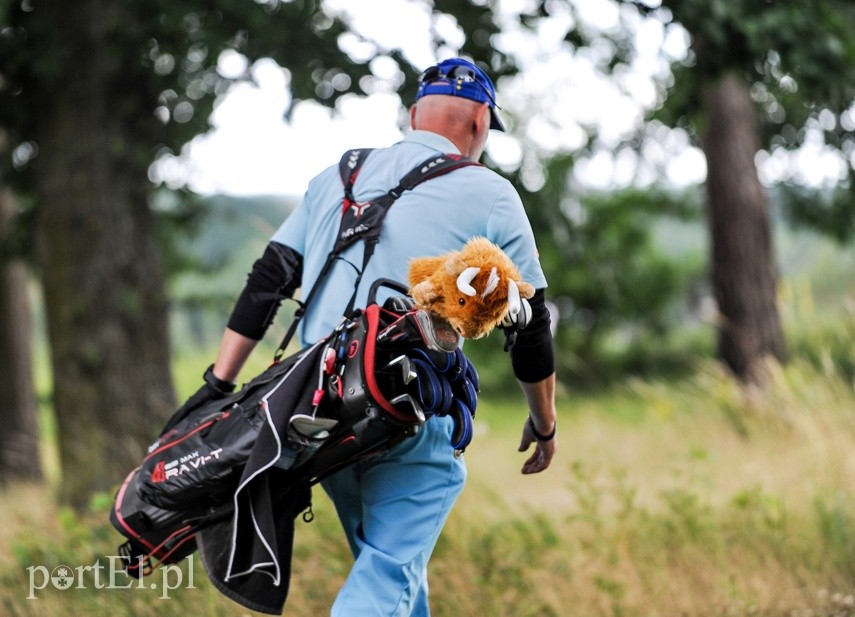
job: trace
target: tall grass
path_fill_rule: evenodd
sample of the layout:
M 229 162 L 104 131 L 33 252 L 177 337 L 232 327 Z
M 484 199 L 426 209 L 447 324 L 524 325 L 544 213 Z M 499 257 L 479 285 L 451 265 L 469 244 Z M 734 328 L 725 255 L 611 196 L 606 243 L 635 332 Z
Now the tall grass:
M 534 477 L 518 473 L 526 455 L 516 451 L 524 414 L 523 399 L 484 400 L 478 409 L 475 441 L 466 454 L 471 479 L 450 519 L 432 560 L 431 593 L 435 616 L 486 616 L 855 615 L 855 395 L 851 386 L 838 371 L 825 371 L 806 360 L 794 360 L 785 368 L 769 365 L 770 385 L 763 393 L 743 390 L 712 362 L 696 365 L 691 378 L 676 383 L 632 381 L 604 393 L 562 397 L 559 415 L 559 454 L 550 470 Z M 197 559 L 193 564 L 194 588 L 180 588 L 162 600 L 159 589 L 95 590 L 88 578 L 84 588 L 58 590 L 49 585 L 28 601 L 28 566 L 87 565 L 114 553 L 120 538 L 105 521 L 110 495 L 93 500 L 91 515 L 80 517 L 56 507 L 43 488 L 24 486 L 7 489 L 0 504 L 0 613 L 8 615 L 249 615 L 209 585 Z M 298 616 L 326 614 L 351 562 L 331 505 L 320 490 L 315 491 L 315 522 L 298 525 L 290 596 L 284 614 Z

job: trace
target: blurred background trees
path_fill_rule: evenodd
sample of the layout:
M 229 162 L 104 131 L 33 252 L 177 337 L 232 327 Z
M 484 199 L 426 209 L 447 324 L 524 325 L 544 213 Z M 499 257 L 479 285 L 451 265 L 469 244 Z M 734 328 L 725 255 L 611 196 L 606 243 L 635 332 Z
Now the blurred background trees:
M 11 188 L 0 185 L 0 368 L 0 391 L 5 395 L 0 409 L 0 483 L 42 478 L 33 371 L 31 312 L 28 269 L 20 254 L 20 243 L 15 236 L 18 209 L 16 197 Z
M 82 2 L 3 2 L 0 42 L 2 128 L 9 136 L 1 171 L 28 204 L 33 260 L 44 290 L 53 379 L 53 402 L 63 474 L 62 499 L 80 508 L 92 492 L 108 490 L 143 457 L 144 448 L 176 404 L 171 377 L 167 322 L 168 301 L 158 219 L 150 204 L 152 189 L 146 172 L 154 159 L 165 152 L 177 152 L 182 144 L 206 128 L 214 100 L 234 81 L 249 78 L 249 74 L 226 78 L 216 68 L 222 51 L 232 49 L 251 60 L 267 56 L 290 70 L 293 98 L 316 98 L 330 105 L 343 93 L 363 91 L 359 83 L 370 74 L 365 62 L 355 63 L 336 45 L 345 25 L 321 11 L 319 2 L 264 2 L 222 1 L 205 4 L 143 0 L 116 2 L 89 0 Z M 482 57 L 492 33 L 487 8 L 460 3 L 462 15 L 480 22 L 481 43 L 466 44 L 466 51 Z M 12 374 L 18 362 L 3 367 Z
M 654 20 L 667 32 L 687 32 L 688 52 L 676 62 L 665 54 L 656 97 L 636 131 L 616 146 L 603 143 L 595 127 L 587 126 L 578 146 L 539 147 L 530 126 L 539 111 L 513 99 L 524 50 L 500 45 L 509 14 L 498 2 L 439 0 L 428 4 L 433 20 L 452 19 L 461 37 L 454 41 L 432 30 L 434 49 L 469 56 L 488 67 L 498 82 L 500 102 L 524 153 L 515 164 L 487 161 L 514 181 L 532 218 L 557 315 L 559 377 L 568 384 L 601 384 L 626 373 L 675 368 L 703 346 L 668 336 L 712 295 L 716 309 L 717 355 L 742 379 L 751 380 L 764 355 L 783 358 L 786 347 L 778 310 L 778 279 L 769 195 L 774 195 L 793 224 L 807 224 L 845 241 L 855 232 L 852 173 L 855 85 L 855 19 L 849 2 L 766 3 L 752 12 L 738 3 L 680 0 L 616 2 L 619 26 L 603 31 L 588 25 L 576 3 L 541 0 L 509 18 L 536 39 L 543 23 L 560 28 L 562 48 L 592 61 L 592 69 L 620 85 L 639 52 L 634 37 L 644 20 Z M 207 129 L 214 104 L 238 81 L 252 81 L 252 62 L 269 57 L 286 70 L 293 103 L 310 99 L 332 108 L 343 95 L 372 93 L 381 81 L 371 64 L 377 57 L 395 62 L 400 72 L 391 83 L 405 104 L 412 99 L 419 70 L 400 49 L 383 47 L 355 30 L 344 14 L 325 11 L 323 2 L 218 0 L 207 4 L 157 0 L 58 2 L 0 0 L 0 131 L 0 187 L 14 197 L 14 232 L 1 234 L 5 271 L 11 256 L 27 259 L 43 291 L 53 382 L 51 401 L 57 424 L 64 500 L 81 507 L 93 491 L 108 491 L 138 460 L 175 403 L 168 322 L 180 309 L 171 281 L 182 267 L 209 271 L 230 258 L 221 251 L 213 262 L 197 247 L 240 243 L 240 225 L 214 229 L 212 213 L 223 212 L 184 188 L 172 190 L 153 184 L 152 163 L 181 153 L 182 146 Z M 655 175 L 594 191 L 579 182 L 578 169 L 605 148 L 649 166 L 649 145 L 684 133 L 703 149 L 709 175 L 705 187 L 674 189 Z M 837 191 L 806 189 L 797 174 L 771 193 L 758 176 L 759 164 L 817 139 L 840 152 L 849 165 Z M 0 353 L 4 376 L 11 383 L 31 383 L 26 354 L 4 341 Z M 22 399 L 6 399 L 1 415 L 3 439 L 17 441 L 6 418 L 33 418 L 32 394 L 23 389 Z M 0 281 L 0 332 L 26 332 L 9 298 L 25 298 Z M 243 202 L 228 207 L 234 218 L 253 208 L 274 226 L 284 209 Z M 204 294 L 235 295 L 250 261 L 249 256 L 217 290 L 206 287 Z M 484 363 L 504 363 L 492 341 L 471 351 Z M 345 36 L 364 42 L 372 51 L 355 59 L 342 49 Z M 230 74 L 219 63 L 225 53 L 245 57 L 245 70 Z M 14 477 L 12 464 L 0 457 L 0 476 Z M 705 213 L 710 256 L 701 255 Z M 676 240 L 687 227 L 693 230 L 688 248 Z M 224 319 L 220 313 L 211 327 L 218 336 Z M 21 434 L 33 434 L 35 423 L 26 420 Z M 199 316 L 199 304 L 181 313 Z
M 702 146 L 707 162 L 706 199 L 711 245 L 711 279 L 720 314 L 718 333 L 718 355 L 743 379 L 756 379 L 756 365 L 765 355 L 784 360 L 785 344 L 777 307 L 777 272 L 771 239 L 769 201 L 754 163 L 762 149 L 774 155 L 777 149 L 796 149 L 818 131 L 826 143 L 850 158 L 854 148 L 852 118 L 845 114 L 855 100 L 855 42 L 851 24 L 855 22 L 855 5 L 844 0 L 820 0 L 808 3 L 770 2 L 757 7 L 748 3 L 710 2 L 706 0 L 662 0 L 662 5 L 691 35 L 691 56 L 675 72 L 674 84 L 659 116 L 689 128 Z M 832 200 L 829 210 L 848 214 L 849 224 L 839 219 L 828 227 L 837 235 L 852 227 L 853 206 L 850 193 Z M 801 208 L 805 220 L 817 219 L 809 214 L 823 208 Z M 854 177 L 851 163 L 846 176 L 850 188 Z M 636 2 L 646 11 L 648 3 Z

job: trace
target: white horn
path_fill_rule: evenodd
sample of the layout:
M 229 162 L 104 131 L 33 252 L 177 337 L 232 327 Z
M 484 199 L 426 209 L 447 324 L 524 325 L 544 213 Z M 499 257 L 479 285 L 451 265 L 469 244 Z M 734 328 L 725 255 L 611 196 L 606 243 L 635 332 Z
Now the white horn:
M 481 295 L 482 298 L 484 298 L 489 294 L 495 290 L 498 286 L 500 279 L 499 275 L 497 273 L 497 268 L 493 267 L 490 273 L 485 290 Z
M 480 268 L 474 267 L 468 267 L 461 272 L 456 281 L 457 286 L 460 291 L 469 296 L 473 296 L 476 294 L 476 290 L 472 287 L 471 282 L 480 270 Z
M 508 313 L 515 319 L 521 309 L 521 301 L 518 287 L 514 280 L 509 279 L 508 292 Z

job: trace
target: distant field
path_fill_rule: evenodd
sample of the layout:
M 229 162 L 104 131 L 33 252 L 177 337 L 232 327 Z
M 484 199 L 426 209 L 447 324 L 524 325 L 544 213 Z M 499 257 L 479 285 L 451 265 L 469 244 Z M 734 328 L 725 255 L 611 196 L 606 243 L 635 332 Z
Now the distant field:
M 519 472 L 524 455 L 516 452 L 524 412 L 521 399 L 484 400 L 478 410 L 476 439 L 466 454 L 471 479 L 437 547 L 431 574 L 434 615 L 456 617 L 504 616 L 855 615 L 855 398 L 851 385 L 796 361 L 784 370 L 773 369 L 772 388 L 765 394 L 741 392 L 712 362 L 698 366 L 693 377 L 680 383 L 627 382 L 603 394 L 561 398 L 558 459 L 540 476 L 522 477 Z M 199 563 L 194 563 L 194 588 L 177 589 L 164 600 L 159 589 L 93 590 L 88 578 L 83 587 L 59 591 L 49 584 L 28 601 L 28 567 L 90 564 L 114 552 L 119 536 L 105 523 L 109 495 L 95 501 L 93 515 L 79 519 L 55 507 L 45 489 L 18 486 L 6 492 L 0 504 L 0 613 L 7 615 L 249 615 L 209 586 Z M 315 523 L 298 525 L 293 578 L 285 615 L 312 617 L 325 613 L 347 571 L 350 558 L 328 500 L 315 491 Z

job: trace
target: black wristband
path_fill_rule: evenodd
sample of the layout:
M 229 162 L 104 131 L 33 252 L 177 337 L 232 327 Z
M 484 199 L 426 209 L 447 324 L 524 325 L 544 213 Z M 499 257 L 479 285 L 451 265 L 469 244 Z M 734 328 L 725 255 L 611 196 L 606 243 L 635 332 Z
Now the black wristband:
M 548 435 L 544 435 L 538 432 L 530 415 L 528 419 L 528 424 L 530 429 L 534 435 L 536 440 L 540 442 L 546 442 L 550 441 L 555 437 L 556 433 L 557 425 L 557 421 L 554 422 L 553 429 Z
M 215 390 L 223 394 L 230 394 L 236 389 L 236 383 L 234 382 L 223 380 L 217 377 L 213 372 L 214 364 L 211 364 L 207 369 L 203 375 L 203 381 Z

